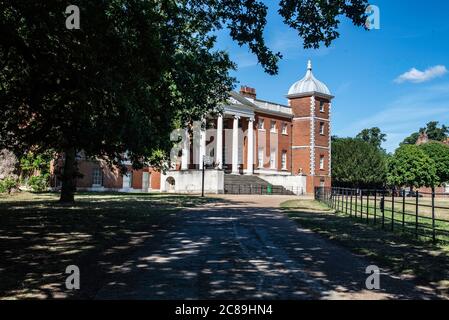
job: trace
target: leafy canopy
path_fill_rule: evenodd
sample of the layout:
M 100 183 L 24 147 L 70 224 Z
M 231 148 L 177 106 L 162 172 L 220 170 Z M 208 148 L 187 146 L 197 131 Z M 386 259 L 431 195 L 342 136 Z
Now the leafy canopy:
M 357 138 L 334 138 L 332 144 L 332 176 L 334 185 L 344 187 L 381 187 L 384 183 L 386 175 L 386 158 L 384 152 L 372 144 Z
M 393 156 L 388 160 L 388 171 L 387 180 L 389 185 L 394 186 L 426 187 L 433 187 L 439 184 L 439 182 L 434 161 L 419 147 L 415 145 L 404 145 L 397 149 Z
M 371 144 L 377 148 L 380 149 L 383 142 L 387 141 L 386 140 L 387 135 L 386 134 L 381 132 L 381 130 L 377 127 L 373 127 L 373 128 L 368 129 L 364 129 L 355 137 Z
M 430 142 L 419 146 L 427 155 L 428 157 L 432 159 L 435 165 L 436 170 L 436 174 L 440 183 L 445 183 L 449 182 L 449 146 L 438 142 Z

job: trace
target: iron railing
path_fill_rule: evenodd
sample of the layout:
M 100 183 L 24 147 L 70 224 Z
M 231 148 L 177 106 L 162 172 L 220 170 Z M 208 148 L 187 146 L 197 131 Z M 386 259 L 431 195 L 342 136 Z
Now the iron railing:
M 253 185 L 231 184 L 224 184 L 224 194 L 259 195 L 304 195 L 304 189 L 301 187 L 289 187 L 270 185 Z
M 379 226 L 383 229 L 388 229 L 394 232 L 400 232 L 404 234 L 410 234 L 417 238 L 423 238 L 430 239 L 434 242 L 438 241 L 449 242 L 449 201 L 447 193 L 437 193 L 411 192 L 383 189 L 385 190 L 369 190 L 342 188 L 326 188 L 320 187 L 315 189 L 315 199 L 326 204 L 337 212 L 344 213 L 350 217 L 366 223 Z

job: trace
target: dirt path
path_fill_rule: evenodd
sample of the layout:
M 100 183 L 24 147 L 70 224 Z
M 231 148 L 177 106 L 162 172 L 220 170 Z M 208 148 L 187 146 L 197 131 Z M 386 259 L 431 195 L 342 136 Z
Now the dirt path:
M 193 208 L 181 212 L 173 222 L 157 232 L 144 249 L 111 270 L 107 284 L 98 292 L 97 299 L 306 299 L 385 299 L 436 298 L 423 289 L 415 287 L 412 282 L 394 277 L 386 273 L 381 273 L 381 291 L 370 291 L 365 289 L 365 268 L 371 263 L 309 231 L 298 228 L 296 224 L 285 217 L 278 208 L 279 204 L 292 197 L 224 196 L 223 201 L 200 208 Z

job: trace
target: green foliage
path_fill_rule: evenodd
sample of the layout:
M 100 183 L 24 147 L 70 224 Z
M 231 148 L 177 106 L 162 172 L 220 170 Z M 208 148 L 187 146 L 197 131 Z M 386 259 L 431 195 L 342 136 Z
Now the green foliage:
M 28 183 L 29 187 L 35 192 L 42 192 L 46 191 L 49 185 L 50 174 L 46 173 L 38 176 L 33 176 L 29 178 Z
M 9 177 L 2 180 L 0 180 L 0 193 L 6 193 L 10 194 L 12 191 L 18 187 L 18 183 L 17 179 L 16 179 Z
M 447 139 L 449 132 L 449 128 L 443 124 L 440 128 L 439 126 L 439 122 L 437 121 L 431 121 L 433 122 L 429 122 L 426 126 L 426 128 L 422 128 L 421 127 L 420 132 L 424 131 L 427 133 L 429 140 L 439 141 L 443 141 Z
M 425 128 L 420 128 L 419 132 L 412 133 L 409 137 L 405 138 L 401 145 L 408 144 L 416 144 L 417 141 L 419 137 L 420 133 L 426 132 L 427 135 L 429 140 L 438 141 L 444 141 L 448 138 L 449 132 L 449 128 L 443 124 L 440 128 L 439 126 L 439 122 L 437 121 L 432 121 L 428 123 L 427 124 Z
M 449 146 L 436 142 L 430 142 L 419 146 L 433 161 L 435 165 L 436 170 L 436 174 L 440 183 L 449 182 Z
M 381 187 L 384 183 L 386 175 L 386 159 L 384 153 L 373 145 L 360 139 L 348 138 L 334 138 L 332 146 L 332 171 L 333 183 L 335 186 L 348 187 Z
M 50 163 L 52 159 L 52 153 L 50 152 L 40 154 L 36 154 L 32 152 L 30 152 L 20 159 L 20 168 L 24 176 L 30 176 L 37 171 L 43 174 L 49 173 L 50 169 Z
M 418 132 L 414 132 L 416 133 L 413 133 L 409 136 L 404 139 L 404 141 L 399 145 L 412 145 L 416 144 L 416 143 L 418 139 L 420 134 Z
M 394 155 L 388 160 L 388 171 L 387 178 L 388 184 L 392 186 L 431 187 L 438 185 L 439 182 L 434 161 L 419 147 L 415 145 L 404 145 L 397 149 Z
M 169 136 L 176 124 L 199 119 L 207 113 L 215 111 L 218 105 L 226 100 L 235 80 L 228 73 L 235 67 L 226 52 L 215 49 L 217 31 L 226 27 L 232 39 L 240 45 L 247 45 L 268 74 L 276 74 L 281 54 L 272 52 L 266 45 L 263 37 L 268 7 L 261 1 L 220 0 L 144 1 L 138 0 L 80 1 L 81 30 L 68 30 L 65 25 L 67 1 L 57 0 L 35 1 L 17 0 L 0 2 L 0 18 L 2 41 L 0 48 L 0 98 L 2 109 L 0 116 L 0 148 L 7 147 L 19 155 L 34 149 L 37 153 L 51 149 L 58 154 L 65 153 L 65 163 L 61 177 L 63 186 L 61 195 L 74 191 L 73 181 L 77 174 L 75 156 L 77 152 L 83 151 L 87 157 L 99 157 L 111 164 L 122 166 L 125 153 L 136 169 L 148 164 L 158 166 L 161 162 L 153 163 L 153 153 L 161 151 L 167 156 L 172 146 Z M 344 15 L 360 27 L 365 21 L 367 0 L 335 1 L 296 1 L 282 0 L 279 12 L 287 24 L 296 29 L 303 40 L 304 47 L 316 47 L 323 42 L 328 46 L 338 35 L 339 16 Z
M 355 138 L 360 139 L 373 145 L 377 148 L 380 149 L 383 142 L 387 141 L 386 140 L 387 135 L 386 134 L 381 132 L 381 130 L 377 127 L 372 127 L 374 128 L 366 129 L 362 130 Z
M 281 0 L 279 12 L 284 19 L 285 23 L 297 31 L 299 35 L 303 38 L 305 48 L 318 48 L 322 42 L 328 47 L 339 35 L 338 28 L 341 16 L 346 16 L 357 26 L 363 26 L 366 20 L 365 10 L 369 3 L 364 0 L 352 0 L 348 1 L 344 0 L 322 1 L 298 0 Z

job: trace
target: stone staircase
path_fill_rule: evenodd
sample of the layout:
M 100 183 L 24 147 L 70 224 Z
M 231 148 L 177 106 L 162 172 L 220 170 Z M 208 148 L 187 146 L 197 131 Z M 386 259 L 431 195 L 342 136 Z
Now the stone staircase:
M 272 185 L 268 182 L 257 176 L 251 175 L 237 175 L 225 174 L 224 179 L 224 190 L 225 194 L 260 194 L 264 195 L 268 194 L 279 195 L 294 195 L 295 193 L 287 189 L 282 186 L 278 186 Z

